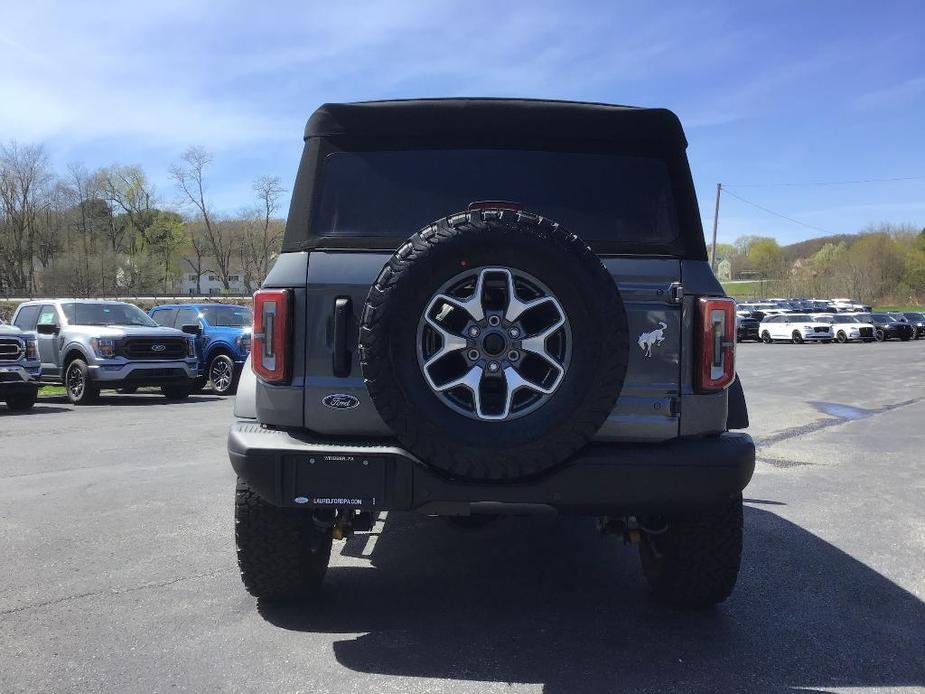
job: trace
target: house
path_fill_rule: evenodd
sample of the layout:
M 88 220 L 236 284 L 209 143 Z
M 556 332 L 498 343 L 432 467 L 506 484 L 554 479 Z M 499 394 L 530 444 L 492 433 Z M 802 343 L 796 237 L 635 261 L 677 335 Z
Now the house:
M 198 295 L 220 295 L 224 294 L 239 295 L 247 293 L 243 280 L 243 276 L 239 271 L 229 275 L 229 282 L 230 288 L 226 290 L 219 276 L 213 272 L 207 271 L 202 274 L 198 284 Z M 176 284 L 176 291 L 178 295 L 197 295 L 197 273 L 189 271 L 187 267 Z
M 728 281 L 732 279 L 732 266 L 729 258 L 722 258 L 718 263 L 716 267 L 716 277 L 721 281 Z

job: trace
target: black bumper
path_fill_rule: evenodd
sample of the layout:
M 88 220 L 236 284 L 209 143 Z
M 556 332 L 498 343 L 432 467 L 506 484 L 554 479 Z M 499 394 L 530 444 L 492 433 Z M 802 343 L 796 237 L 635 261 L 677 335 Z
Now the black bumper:
M 468 515 L 472 513 L 520 513 L 555 512 L 580 515 L 670 514 L 704 507 L 724 497 L 742 491 L 751 479 L 755 463 L 754 444 L 748 434 L 728 433 L 711 438 L 678 440 L 663 444 L 591 444 L 566 463 L 536 479 L 514 482 L 472 482 L 451 479 L 429 468 L 391 441 L 373 445 L 317 438 L 307 434 L 265 429 L 252 420 L 234 422 L 229 433 L 228 448 L 233 469 L 264 499 L 278 506 L 298 508 L 342 508 L 407 511 L 446 515 Z

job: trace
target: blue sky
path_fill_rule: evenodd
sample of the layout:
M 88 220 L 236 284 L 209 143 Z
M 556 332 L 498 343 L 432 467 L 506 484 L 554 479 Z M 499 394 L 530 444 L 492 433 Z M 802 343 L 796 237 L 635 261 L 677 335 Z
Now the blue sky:
M 301 131 L 310 112 L 322 102 L 417 96 L 515 96 L 559 98 L 669 107 L 679 114 L 688 133 L 690 156 L 705 226 L 709 234 L 716 181 L 748 200 L 832 233 L 852 232 L 879 221 L 925 224 L 925 2 L 770 2 L 766 3 L 530 2 L 276 2 L 246 3 L 161 0 L 155 3 L 37 2 L 6 4 L 0 26 L 0 140 L 42 141 L 58 169 L 75 160 L 92 167 L 118 162 L 144 165 L 166 203 L 177 199 L 166 169 L 189 144 L 204 145 L 216 155 L 209 187 L 216 207 L 229 213 L 251 204 L 250 180 L 261 174 L 278 175 L 290 189 L 301 149 Z M 730 241 L 742 234 L 771 234 L 784 244 L 821 233 L 772 216 L 727 195 L 721 209 L 719 240 Z M 820 182 L 910 177 L 919 179 L 860 185 L 738 187 L 747 184 Z

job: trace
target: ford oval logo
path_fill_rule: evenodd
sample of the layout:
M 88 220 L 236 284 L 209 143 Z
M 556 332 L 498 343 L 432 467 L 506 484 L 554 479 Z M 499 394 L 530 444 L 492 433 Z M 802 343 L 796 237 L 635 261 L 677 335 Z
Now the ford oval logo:
M 165 350 L 166 346 L 162 344 L 155 344 L 151 346 L 151 350 L 155 352 L 161 352 Z
M 360 403 L 359 399 L 352 395 L 346 394 L 329 394 L 322 399 L 322 404 L 333 409 L 352 409 L 358 407 Z

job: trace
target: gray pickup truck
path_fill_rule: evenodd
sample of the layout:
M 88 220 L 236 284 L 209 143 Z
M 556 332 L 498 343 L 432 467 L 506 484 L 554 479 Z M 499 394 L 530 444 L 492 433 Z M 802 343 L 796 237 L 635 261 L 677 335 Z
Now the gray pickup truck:
M 94 402 L 102 389 L 118 389 L 128 393 L 141 386 L 159 386 L 165 397 L 176 400 L 185 398 L 192 392 L 197 374 L 194 338 L 200 330 L 198 325 L 183 326 L 183 330 L 161 327 L 139 308 L 125 302 L 90 300 L 45 300 L 25 302 L 18 307 L 12 323 L 24 330 L 34 330 L 38 335 L 38 346 L 42 369 L 41 382 L 64 384 L 69 401 L 78 405 Z
M 21 411 L 31 409 L 36 402 L 41 372 L 41 364 L 38 354 L 35 335 L 23 331 L 0 320 L 0 401 L 5 401 L 10 410 Z
M 374 513 L 404 511 L 472 522 L 507 514 L 574 514 L 598 517 L 600 528 L 639 545 L 644 574 L 657 597 L 676 606 L 703 607 L 726 599 L 737 580 L 742 542 L 742 493 L 754 470 L 754 445 L 748 435 L 731 431 L 748 426 L 745 399 L 735 371 L 735 307 L 709 268 L 681 123 L 667 110 L 552 101 L 480 99 L 439 99 L 323 105 L 309 118 L 281 255 L 255 298 L 252 367 L 242 376 L 227 448 L 236 474 L 236 542 L 243 583 L 259 599 L 286 599 L 318 592 L 335 538 L 370 528 Z

